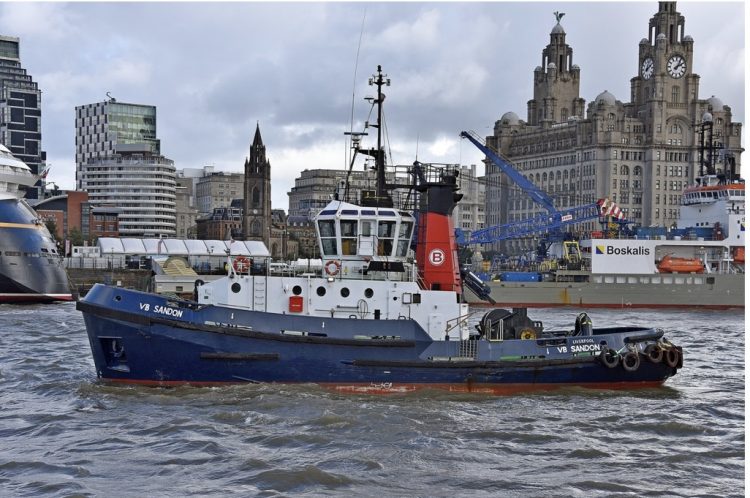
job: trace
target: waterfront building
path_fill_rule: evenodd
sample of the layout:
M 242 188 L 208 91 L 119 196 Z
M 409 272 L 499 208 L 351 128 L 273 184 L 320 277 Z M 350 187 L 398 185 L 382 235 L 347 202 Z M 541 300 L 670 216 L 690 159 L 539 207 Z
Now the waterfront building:
M 299 241 L 294 237 L 294 232 L 289 229 L 288 221 L 288 217 L 283 209 L 272 209 L 272 216 L 270 244 L 269 250 L 273 259 L 287 261 L 296 261 L 300 254 Z
M 90 202 L 94 205 L 112 204 L 123 208 L 119 220 L 120 237 L 176 237 L 175 208 L 175 168 L 172 160 L 150 152 L 146 145 L 141 151 L 135 150 L 90 159 L 84 164 L 79 165 L 79 180 L 82 190 L 88 192 Z
M 91 160 L 104 157 L 109 157 L 121 152 L 145 151 L 153 155 L 160 155 L 160 141 L 156 137 L 156 106 L 118 102 L 111 96 L 108 100 L 76 107 L 76 177 L 78 189 L 82 189 L 84 183 L 79 170 Z
M 573 50 L 566 42 L 566 34 L 559 19 L 552 29 L 549 43 L 542 53 L 542 64 L 534 69 L 533 98 L 528 101 L 525 122 L 513 111 L 506 112 L 495 124 L 493 133 L 486 142 L 511 161 L 516 169 L 552 196 L 559 210 L 608 198 L 619 204 L 628 219 L 641 226 L 674 226 L 678 218 L 681 192 L 707 167 L 729 174 L 740 171 L 741 123 L 732 122 L 732 109 L 715 96 L 700 98 L 699 75 L 693 72 L 694 39 L 685 33 L 685 18 L 676 9 L 676 2 L 658 2 L 658 11 L 648 22 L 648 36 L 641 40 L 632 61 L 635 74 L 631 79 L 631 93 L 621 101 L 605 89 L 587 107 L 579 94 L 581 70 L 573 61 Z M 495 166 L 487 164 L 486 224 L 490 226 L 521 221 L 544 211 L 512 183 Z M 535 241 L 528 239 L 495 244 L 493 248 L 513 252 L 534 248 Z M 711 165 L 702 164 L 701 143 L 713 142 L 716 152 L 711 157 Z M 575 230 L 588 231 L 599 229 L 598 220 L 576 225 Z M 712 123 L 712 140 L 704 134 L 706 119 Z
M 244 210 L 243 233 L 245 240 L 261 240 L 268 248 L 270 240 L 271 231 L 271 165 L 266 156 L 266 148 L 263 143 L 258 124 L 257 123 L 253 141 L 250 147 L 249 155 L 244 164 Z
M 79 231 L 82 241 L 91 242 L 101 237 L 117 237 L 119 233 L 119 217 L 123 210 L 119 207 L 112 205 L 93 206 L 89 201 L 87 192 L 79 191 L 58 191 L 56 195 L 46 198 L 35 205 L 35 210 L 41 219 L 47 222 L 51 220 L 54 224 L 54 237 L 60 242 L 72 239 L 71 232 Z
M 20 58 L 20 42 L 18 37 L 0 36 L 0 143 L 6 146 L 15 157 L 28 165 L 33 174 L 42 174 L 45 167 L 46 153 L 42 151 L 41 138 L 41 93 L 37 84 L 21 65 Z M 31 201 L 43 198 L 43 179 L 26 189 L 25 197 Z
M 196 231 L 197 239 L 202 240 L 230 240 L 237 239 L 242 235 L 243 214 L 242 199 L 231 202 L 228 206 L 218 207 L 214 208 L 209 215 L 200 217 L 196 221 Z
M 202 217 L 213 213 L 216 208 L 225 208 L 231 205 L 234 199 L 242 199 L 244 184 L 244 176 L 242 173 L 214 172 L 213 170 L 201 177 L 195 178 L 195 206 Z
M 485 224 L 485 190 L 484 179 L 476 176 L 476 165 L 467 166 L 461 165 L 458 183 L 463 196 L 456 206 L 452 215 L 454 227 L 463 231 L 467 234 L 478 229 L 484 228 Z
M 156 135 L 156 106 L 118 102 L 112 97 L 106 101 L 76 107 L 76 179 L 79 190 L 88 191 L 90 202 L 94 205 L 112 204 L 123 208 L 119 221 L 120 237 L 174 237 L 176 233 L 175 208 L 175 180 L 176 172 L 173 162 L 160 154 L 160 142 Z
M 185 178 L 177 178 L 175 192 L 175 229 L 177 238 L 188 239 L 196 237 L 196 220 L 198 216 L 198 210 L 192 205 L 191 201 L 193 198 L 193 183 Z
M 332 200 L 335 193 L 344 183 L 347 177 L 347 170 L 341 169 L 337 170 L 331 169 L 305 169 L 295 180 L 295 186 L 288 192 L 289 202 L 289 216 L 311 219 Z M 377 178 L 375 172 L 371 170 L 351 171 L 349 175 L 349 187 L 348 198 L 359 200 L 363 191 L 371 191 L 376 188 Z M 386 178 L 390 182 L 394 182 L 394 176 L 389 173 Z

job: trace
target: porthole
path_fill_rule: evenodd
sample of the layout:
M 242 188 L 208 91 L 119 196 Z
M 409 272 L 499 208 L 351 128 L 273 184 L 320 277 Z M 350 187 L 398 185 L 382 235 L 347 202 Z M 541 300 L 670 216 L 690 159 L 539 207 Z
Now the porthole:
M 374 293 L 373 294 L 373 290 L 371 288 L 367 288 L 364 293 L 365 297 L 368 298 L 372 298 Z
M 122 299 L 120 295 L 116 295 L 114 299 L 114 300 L 119 302 Z
M 321 286 L 317 288 L 317 295 L 321 297 L 325 295 L 326 293 L 326 288 Z
M 301 286 L 297 285 L 295 285 L 292 289 L 292 293 L 296 296 L 301 294 L 302 293 L 302 289 Z
M 345 288 L 342 288 L 340 292 L 341 296 L 345 298 L 349 296 L 350 294 L 350 292 L 348 288 L 344 287 Z
M 231 288 L 232 292 L 237 293 L 239 293 L 241 289 L 241 285 L 240 284 L 235 282 L 235 283 L 232 284 Z

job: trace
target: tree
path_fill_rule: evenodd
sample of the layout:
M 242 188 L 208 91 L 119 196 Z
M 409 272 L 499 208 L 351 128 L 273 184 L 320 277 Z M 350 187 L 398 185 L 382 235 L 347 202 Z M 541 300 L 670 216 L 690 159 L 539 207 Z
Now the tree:
M 68 232 L 68 238 L 70 241 L 72 246 L 82 246 L 84 242 L 84 238 L 82 233 L 80 229 L 76 227 L 71 227 Z
M 44 221 L 44 223 L 47 229 L 50 233 L 53 239 L 57 239 L 57 227 L 56 222 L 54 218 L 49 218 Z

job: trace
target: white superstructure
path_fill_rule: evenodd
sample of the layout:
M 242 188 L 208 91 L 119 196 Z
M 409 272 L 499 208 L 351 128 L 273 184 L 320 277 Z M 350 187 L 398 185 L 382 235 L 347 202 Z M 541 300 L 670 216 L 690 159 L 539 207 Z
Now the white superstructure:
M 33 174 L 28 166 L 22 161 L 14 157 L 6 147 L 0 144 L 0 200 L 7 199 L 16 199 L 23 196 L 23 191 L 19 191 L 19 186 L 31 186 L 36 182 L 37 176 Z

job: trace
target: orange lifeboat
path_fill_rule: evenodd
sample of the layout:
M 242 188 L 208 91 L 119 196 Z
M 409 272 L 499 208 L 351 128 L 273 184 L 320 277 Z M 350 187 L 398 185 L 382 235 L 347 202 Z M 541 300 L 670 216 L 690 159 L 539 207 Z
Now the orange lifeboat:
M 674 257 L 670 255 L 665 255 L 659 262 L 657 266 L 660 273 L 703 273 L 704 269 L 702 261 L 697 258 L 688 258 Z
M 736 247 L 733 252 L 733 256 L 734 262 L 739 263 L 744 263 L 745 259 L 744 255 L 745 255 L 744 247 Z

